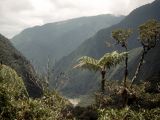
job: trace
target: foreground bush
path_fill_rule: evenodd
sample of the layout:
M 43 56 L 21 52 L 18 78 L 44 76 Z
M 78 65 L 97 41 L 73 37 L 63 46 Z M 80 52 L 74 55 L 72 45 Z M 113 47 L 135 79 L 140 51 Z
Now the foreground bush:
M 42 98 L 33 99 L 29 97 L 26 89 L 22 79 L 17 74 L 14 70 L 9 67 L 4 65 L 0 65 L 0 120 L 98 120 L 154 120 L 160 120 L 160 93 L 155 94 L 145 93 L 145 87 L 143 84 L 138 86 L 133 86 L 133 93 L 135 92 L 136 97 L 135 101 L 130 103 L 129 107 L 125 108 L 121 107 L 122 102 L 120 93 L 118 92 L 121 88 L 117 82 L 107 82 L 106 88 L 107 94 L 103 95 L 97 94 L 96 100 L 96 104 L 88 107 L 77 107 L 79 106 L 74 107 L 65 99 L 60 96 L 56 91 L 50 91 L 46 89 L 44 94 Z
M 129 108 L 125 108 L 123 109 L 119 109 L 121 110 L 115 109 L 100 109 L 98 110 L 99 116 L 98 120 L 159 120 L 160 118 L 160 109 L 158 108 L 149 110 L 143 109 L 141 109 L 137 111 L 132 110 Z
M 70 103 L 59 95 L 58 93 L 54 91 L 45 93 L 43 97 L 38 99 L 33 99 L 28 96 L 25 86 L 22 79 L 20 78 L 14 70 L 9 67 L 4 65 L 0 65 L 0 119 L 3 120 L 16 120 L 14 119 L 21 120 L 61 120 L 65 119 L 65 118 L 62 113 L 62 110 L 66 107 L 64 106 L 70 105 Z

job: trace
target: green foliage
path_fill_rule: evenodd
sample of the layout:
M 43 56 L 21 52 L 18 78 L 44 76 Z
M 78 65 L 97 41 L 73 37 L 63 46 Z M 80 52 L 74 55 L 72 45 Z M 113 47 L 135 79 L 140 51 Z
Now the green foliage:
M 155 46 L 156 44 L 156 40 L 159 39 L 160 35 L 160 22 L 156 20 L 152 19 L 154 20 L 150 20 L 139 26 L 139 34 L 140 40 L 142 44 L 144 47 L 148 47 L 148 49 L 149 49 Z
M 145 91 L 146 86 L 143 84 L 138 85 L 140 86 L 134 85 L 132 89 L 126 87 L 127 91 L 128 99 L 127 103 L 128 107 L 122 109 L 118 106 L 122 104 L 121 94 L 122 86 L 117 83 L 107 82 L 105 90 L 107 90 L 106 94 L 101 94 L 97 95 L 98 100 L 94 100 L 100 104 L 93 109 L 88 107 L 84 108 L 77 107 L 73 108 L 71 104 L 67 100 L 63 98 L 55 91 L 51 92 L 46 90 L 42 98 L 35 99 L 29 98 L 28 94 L 22 79 L 20 78 L 14 70 L 9 67 L 5 65 L 0 65 L 0 119 L 5 120 L 10 120 L 15 119 L 22 120 L 57 120 L 74 119 L 74 114 L 79 119 L 88 119 L 92 117 L 97 119 L 97 113 L 98 111 L 99 116 L 98 120 L 151 120 L 149 119 L 160 120 L 160 111 L 159 107 L 160 103 L 160 94 L 150 94 Z M 95 71 L 103 70 L 105 66 L 109 69 L 123 61 L 128 52 L 118 53 L 116 51 L 111 53 L 106 53 L 103 57 L 98 60 L 90 57 L 84 56 L 79 59 L 79 64 L 74 67 L 79 67 Z M 152 21 L 147 24 L 146 23 L 140 27 L 142 33 L 141 39 L 145 41 L 152 40 L 153 36 L 157 36 L 156 32 L 160 32 L 157 29 L 157 23 L 154 21 Z M 129 35 L 129 34 L 122 39 L 118 41 L 123 44 Z M 148 29 L 148 33 L 146 33 L 146 29 Z M 121 31 L 117 32 L 121 35 Z M 146 46 L 149 43 L 145 43 Z M 97 109 L 96 113 L 95 111 Z
M 130 36 L 132 32 L 130 29 L 118 29 L 113 31 L 112 32 L 112 37 L 116 40 L 119 45 L 120 43 L 122 47 L 124 47 L 126 52 L 128 52 L 128 47 L 127 42 L 129 41 L 127 41 Z M 128 53 L 125 57 L 125 70 L 124 83 L 124 87 L 126 87 L 126 81 L 128 77 Z
M 140 83 L 138 84 L 140 85 L 133 85 L 131 90 L 128 87 L 127 92 L 128 92 L 127 95 L 128 96 L 127 105 L 128 106 L 132 107 L 134 109 L 138 109 L 142 108 L 147 109 L 159 108 L 160 106 L 160 93 L 156 93 L 152 94 L 146 92 L 147 87 L 148 87 L 147 83 L 142 83 L 144 82 Z M 123 98 L 122 94 L 124 89 L 122 84 L 119 84 L 118 81 L 107 81 L 105 87 L 106 94 L 104 95 L 101 94 L 97 92 L 95 95 L 95 106 L 97 106 L 99 108 L 122 108 L 123 102 Z M 129 85 L 131 81 L 128 80 L 127 83 L 127 85 Z
M 42 90 L 38 82 L 37 83 L 37 78 L 36 73 L 33 68 L 29 61 L 27 60 L 26 59 L 19 51 L 14 48 L 10 41 L 11 40 L 9 40 L 0 34 L 0 61 L 1 63 L 6 65 L 9 66 L 16 71 L 18 75 L 22 77 L 22 78 L 25 82 L 26 87 L 28 91 L 29 96 L 34 97 L 40 97 L 42 94 Z
M 117 42 L 117 43 L 122 45 L 122 47 L 126 47 L 127 45 L 126 46 L 127 42 L 127 41 L 130 36 L 132 32 L 130 29 L 118 29 L 113 31 L 112 32 L 112 36 Z
M 102 81 L 101 82 L 101 90 L 103 94 L 105 91 L 104 87 L 105 85 L 105 80 L 106 70 L 110 69 L 113 66 L 115 66 L 124 60 L 125 57 L 128 53 L 127 52 L 119 53 L 116 51 L 110 53 L 106 53 L 103 57 L 98 60 L 95 59 L 90 57 L 85 56 L 80 58 L 79 60 L 79 64 L 77 64 L 74 68 L 80 67 L 84 69 L 88 69 L 90 70 L 97 71 L 101 72 Z
M 95 59 L 90 57 L 84 56 L 78 59 L 79 63 L 80 64 L 77 64 L 74 68 L 80 67 L 85 69 L 94 70 L 92 71 L 97 71 L 102 70 L 105 66 L 108 70 L 109 68 L 110 70 L 111 66 L 114 66 L 118 64 L 124 60 L 126 54 L 127 54 L 126 52 L 120 53 L 119 53 L 116 51 L 110 53 L 106 53 L 103 57 L 98 60 Z
M 90 70 L 97 71 L 101 69 L 101 67 L 102 66 L 98 65 L 98 60 L 95 59 L 91 57 L 85 56 L 82 57 L 78 59 L 79 63 L 80 64 L 77 64 L 74 68 L 80 67 L 84 69 L 89 69 Z
M 99 105 L 97 111 L 98 109 L 98 120 L 159 120 L 160 118 L 160 96 L 159 92 L 158 94 L 150 94 L 145 92 L 146 84 L 147 83 L 143 83 L 138 85 L 134 85 L 132 89 L 130 90 L 130 94 L 128 98 L 128 107 L 123 108 L 118 106 L 121 106 L 122 102 L 121 100 L 122 98 L 120 95 L 120 88 L 123 87 L 117 84 L 119 83 L 113 82 L 109 82 L 108 80 L 107 84 L 106 89 L 110 89 L 108 95 L 103 95 L 103 97 L 100 93 L 97 97 L 99 102 L 98 105 Z
M 118 108 L 122 107 L 122 100 L 121 91 L 123 90 L 123 86 L 118 83 L 118 81 L 111 81 L 107 80 L 105 86 L 105 88 L 106 94 L 103 95 L 97 92 L 95 95 L 95 105 L 99 108 L 107 108 L 105 107 L 112 108 Z
M 0 65 L 0 84 L 4 85 L 0 87 L 7 88 L 6 90 L 8 91 L 6 91 L 10 96 L 14 96 L 17 97 L 23 95 L 28 96 L 28 94 L 22 79 L 23 78 L 19 77 L 15 71 L 9 67 L 5 65 Z
M 97 77 L 94 73 L 90 73 L 87 71 L 81 71 L 73 69 L 72 68 L 75 63 L 74 60 L 75 60 L 81 56 L 84 55 L 95 57 L 102 57 L 99 55 L 101 55 L 107 51 L 111 51 L 116 48 L 119 49 L 119 47 L 114 46 L 113 41 L 111 41 L 111 34 L 110 36 L 111 31 L 115 29 L 116 28 L 131 28 L 136 33 L 132 34 L 132 36 L 130 40 L 129 38 L 128 44 L 128 48 L 134 49 L 135 48 L 139 47 L 137 40 L 138 34 L 137 36 L 137 25 L 148 19 L 154 18 L 156 19 L 160 18 L 160 15 L 158 11 L 160 7 L 159 6 L 159 0 L 154 1 L 156 2 L 151 3 L 136 9 L 121 22 L 117 24 L 112 27 L 106 28 L 97 32 L 94 36 L 91 37 L 76 49 L 69 55 L 63 58 L 55 64 L 55 71 L 64 71 L 69 74 L 72 79 L 64 83 L 67 85 L 61 85 L 61 87 L 63 87 L 62 93 L 66 95 L 66 93 L 72 93 L 72 95 L 77 96 L 77 93 L 79 93 L 78 95 L 84 94 L 88 93 L 92 89 L 96 90 L 96 85 L 97 80 L 93 81 Z M 154 62 L 152 65 L 152 72 L 150 72 L 150 67 L 151 66 L 146 67 L 148 69 L 143 69 L 142 74 L 139 75 L 141 76 L 137 78 L 138 82 L 140 80 L 146 80 L 148 76 L 152 76 L 156 71 L 157 67 L 153 67 L 157 65 L 157 63 L 152 59 L 157 58 L 155 56 L 155 52 L 159 54 L 159 50 L 155 51 L 154 52 L 153 50 L 154 54 L 148 56 L 148 58 L 152 58 L 150 62 L 153 60 Z M 114 69 L 108 73 L 107 74 L 109 79 L 118 80 L 122 80 L 123 68 L 121 67 L 122 68 L 117 71 Z M 131 79 L 133 74 L 134 74 L 134 70 L 132 66 L 137 66 L 137 64 L 135 60 L 141 56 L 136 53 L 135 52 L 136 58 L 134 55 L 132 63 L 129 63 L 129 73 L 130 73 L 128 77 Z M 107 48 L 106 44 L 106 42 L 110 44 Z M 52 82 L 52 85 L 54 85 L 54 82 Z M 81 87 L 81 86 L 85 86 L 86 87 Z M 115 71 L 115 73 L 112 72 Z M 121 66 L 123 65 L 118 65 Z
M 113 66 L 115 66 L 121 62 L 125 59 L 126 54 L 129 54 L 126 52 L 119 53 L 115 51 L 114 52 L 108 53 L 107 53 L 101 58 L 100 59 L 98 62 L 99 65 L 102 66 L 106 66 L 107 68 L 108 69 L 109 69 Z
M 70 103 L 65 99 L 60 96 L 59 95 L 58 93 L 54 91 L 52 92 L 46 92 L 42 98 L 35 99 L 29 98 L 25 87 L 23 81 L 17 74 L 14 70 L 9 67 L 5 65 L 0 65 L 0 119 L 3 120 L 16 120 L 14 119 L 21 120 L 46 120 L 56 120 L 65 119 L 65 116 L 63 116 L 62 111 L 67 105 L 70 105 Z
M 132 88 L 132 85 L 136 79 L 139 73 L 140 69 L 143 64 L 143 61 L 145 57 L 149 50 L 155 47 L 156 45 L 158 40 L 160 40 L 160 23 L 159 21 L 152 19 L 154 20 L 149 20 L 143 24 L 139 26 L 139 37 L 140 37 L 139 39 L 141 43 L 143 48 L 143 52 L 141 56 L 141 58 L 137 67 L 137 69 L 134 75 L 134 76 L 131 81 L 132 81 L 130 88 L 131 86 Z
M 123 109 L 100 109 L 98 110 L 99 116 L 98 120 L 159 120 L 160 118 L 159 113 L 160 115 L 160 109 L 158 108 L 149 110 L 141 109 L 137 111 L 131 110 L 131 109 L 127 107 Z
M 5 65 L 0 65 L 0 107 L 1 105 L 0 110 L 0 115 L 1 113 L 0 119 L 11 119 L 16 117 L 16 113 L 15 109 L 16 110 L 14 106 L 15 105 L 15 101 L 18 101 L 20 99 L 24 99 L 29 96 L 28 95 L 22 79 L 20 78 L 14 70 L 9 67 Z
M 17 111 L 16 118 L 28 120 L 34 120 L 32 119 L 39 120 L 46 120 L 44 119 L 51 120 L 55 120 L 64 118 L 61 112 L 64 107 L 68 104 L 65 99 L 64 99 L 61 97 L 56 93 L 52 93 L 52 94 L 42 97 L 44 98 L 38 99 L 29 99 L 16 101 L 15 107 Z

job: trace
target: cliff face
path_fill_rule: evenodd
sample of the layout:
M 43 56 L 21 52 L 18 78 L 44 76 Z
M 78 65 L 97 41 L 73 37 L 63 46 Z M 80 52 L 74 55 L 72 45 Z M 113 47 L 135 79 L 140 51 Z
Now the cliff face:
M 28 92 L 31 97 L 40 97 L 42 95 L 42 91 L 40 86 L 37 82 L 37 79 L 36 74 L 32 66 L 28 60 L 26 60 L 26 58 L 18 51 L 13 47 L 9 40 L 0 34 L 0 61 L 1 63 L 11 67 L 12 68 L 18 73 L 18 75 L 22 77 L 26 86 Z

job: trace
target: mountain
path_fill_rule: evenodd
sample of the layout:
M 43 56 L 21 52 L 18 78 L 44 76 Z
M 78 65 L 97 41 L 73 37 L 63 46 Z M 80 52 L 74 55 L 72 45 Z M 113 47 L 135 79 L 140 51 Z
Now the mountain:
M 39 70 L 43 71 L 47 64 L 48 58 L 52 61 L 58 60 L 64 56 L 68 55 L 70 53 L 82 43 L 82 42 L 90 37 L 99 30 L 103 28 L 108 27 L 121 21 L 124 17 L 125 16 L 121 16 L 117 17 L 109 14 L 105 15 L 101 15 L 89 17 L 84 17 L 58 22 L 46 24 L 41 26 L 37 26 L 23 30 L 22 32 L 14 37 L 13 37 L 12 41 L 15 47 L 25 55 L 29 60 L 33 62 L 33 66 L 34 64 Z
M 37 82 L 37 79 L 36 74 L 32 66 L 28 60 L 26 60 L 26 58 L 18 51 L 13 47 L 9 40 L 0 34 L 0 60 L 1 64 L 4 64 L 11 67 L 13 69 L 18 73 L 18 75 L 22 77 L 26 86 L 28 92 L 31 97 L 40 97 L 42 95 L 42 91 L 41 88 Z
M 111 38 L 111 32 L 116 29 L 121 28 L 130 28 L 132 29 L 134 34 L 133 34 L 129 40 L 129 48 L 130 50 L 135 48 L 140 47 L 140 45 L 137 39 L 138 35 L 137 27 L 141 24 L 145 22 L 150 19 L 155 19 L 160 20 L 160 14 L 156 11 L 160 11 L 160 0 L 157 0 L 152 3 L 148 4 L 147 4 L 138 8 L 134 10 L 123 20 L 119 23 L 108 28 L 103 29 L 99 31 L 92 37 L 91 37 L 85 41 L 75 50 L 72 53 L 58 61 L 54 67 L 55 72 L 51 81 L 51 87 L 54 87 L 56 82 L 61 81 L 54 78 L 55 76 L 59 75 L 60 72 L 64 72 L 65 74 L 69 76 L 70 79 L 68 79 L 60 78 L 64 80 L 63 84 L 59 83 L 59 89 L 63 94 L 67 96 L 80 95 L 85 94 L 91 90 L 97 88 L 97 84 L 99 84 L 99 82 L 95 74 L 87 71 L 76 70 L 72 67 L 76 64 L 76 60 L 80 57 L 85 55 L 97 58 L 100 58 L 104 53 L 114 51 L 112 50 L 117 50 L 122 51 L 122 49 L 119 45 L 115 45 L 115 41 Z M 110 78 L 117 78 L 112 74 L 111 73 L 116 70 L 113 69 L 112 70 L 108 72 L 107 77 Z M 145 69 L 148 70 L 149 72 L 149 69 Z M 137 53 L 132 53 L 135 54 Z M 134 55 L 137 56 L 139 55 Z M 142 76 L 141 79 L 143 78 Z

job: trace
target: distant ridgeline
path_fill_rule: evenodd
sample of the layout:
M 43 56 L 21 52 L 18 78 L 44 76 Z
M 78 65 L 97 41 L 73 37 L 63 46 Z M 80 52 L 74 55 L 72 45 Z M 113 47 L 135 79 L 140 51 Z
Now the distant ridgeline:
M 18 51 L 13 47 L 9 40 L 0 34 L 0 60 L 1 64 L 3 64 L 9 66 L 15 70 L 18 74 L 20 76 L 21 76 L 24 81 L 25 84 L 28 92 L 31 97 L 40 97 L 42 95 L 42 91 L 40 85 L 38 84 L 36 74 L 32 66 L 28 60 L 26 60 L 26 58 Z
M 45 67 L 46 69 L 48 58 L 50 61 L 50 65 L 53 66 L 55 61 L 57 61 L 64 56 L 66 56 L 79 46 L 82 42 L 92 36 L 99 30 L 120 22 L 124 17 L 125 16 L 118 16 L 118 17 L 108 14 L 104 15 L 101 15 L 89 17 L 84 17 L 67 20 L 53 23 L 49 23 L 41 26 L 37 26 L 23 30 L 22 32 L 12 38 L 13 45 L 25 56 L 31 61 L 38 71 L 43 72 L 45 72 Z
M 115 42 L 111 36 L 112 31 L 119 28 L 130 28 L 134 31 L 128 42 L 130 52 L 129 55 L 130 57 L 129 62 L 129 79 L 131 79 L 132 78 L 139 60 L 140 58 L 142 48 L 138 48 L 141 46 L 140 43 L 137 38 L 138 36 L 138 26 L 150 19 L 153 19 L 160 20 L 160 14 L 156 11 L 160 11 L 160 0 L 157 0 L 152 3 L 148 4 L 147 4 L 138 8 L 134 10 L 119 23 L 108 28 L 103 29 L 99 31 L 92 37 L 86 40 L 75 50 L 72 53 L 58 61 L 54 67 L 54 74 L 52 77 L 50 86 L 53 88 L 55 87 L 55 83 L 59 83 L 59 87 L 58 88 L 64 95 L 69 96 L 76 96 L 86 94 L 93 90 L 97 89 L 97 85 L 100 81 L 98 80 L 96 75 L 87 71 L 83 71 L 75 69 L 73 69 L 73 67 L 76 63 L 76 61 L 79 57 L 84 56 L 89 56 L 97 58 L 100 58 L 104 53 L 109 52 L 116 50 L 122 51 L 124 49 L 120 46 L 115 44 Z M 159 51 L 160 53 L 159 44 L 156 48 L 150 51 L 149 52 L 145 59 L 145 63 L 143 66 L 141 70 L 142 71 L 139 75 L 137 80 L 145 80 L 152 79 L 153 76 L 159 76 L 160 68 Z M 110 80 L 122 80 L 124 74 L 124 70 L 121 64 L 108 73 L 107 74 L 107 79 Z M 62 72 L 67 76 L 63 76 L 60 78 L 58 80 L 56 76 L 60 75 L 61 71 Z

